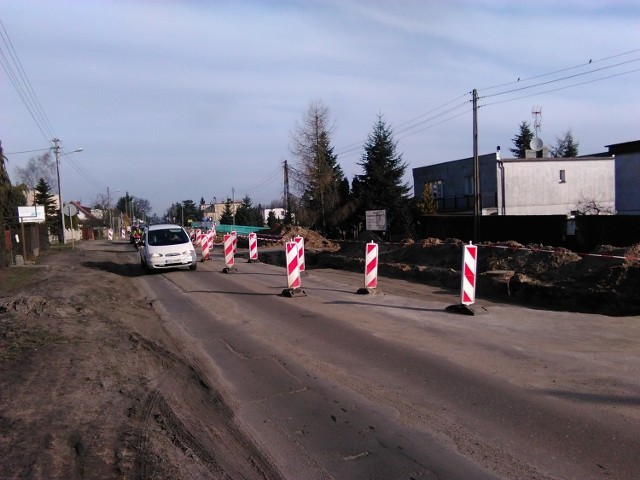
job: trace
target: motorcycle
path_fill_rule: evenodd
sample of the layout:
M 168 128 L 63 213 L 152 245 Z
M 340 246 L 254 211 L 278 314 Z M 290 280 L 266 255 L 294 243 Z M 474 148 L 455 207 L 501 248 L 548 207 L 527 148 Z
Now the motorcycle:
M 134 247 L 137 251 L 141 246 L 141 238 L 140 236 L 136 236 L 137 237 L 134 237 Z

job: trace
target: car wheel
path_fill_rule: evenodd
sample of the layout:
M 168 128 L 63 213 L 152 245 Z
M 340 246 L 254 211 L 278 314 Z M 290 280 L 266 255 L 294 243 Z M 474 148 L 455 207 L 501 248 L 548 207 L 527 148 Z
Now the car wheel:
M 195 271 L 197 268 L 197 263 L 193 263 L 193 264 L 189 266 L 189 268 L 190 270 Z

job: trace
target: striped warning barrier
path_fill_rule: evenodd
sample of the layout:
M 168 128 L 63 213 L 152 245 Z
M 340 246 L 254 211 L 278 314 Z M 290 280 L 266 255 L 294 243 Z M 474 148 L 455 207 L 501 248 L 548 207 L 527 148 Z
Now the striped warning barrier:
M 200 243 L 202 252 L 202 256 L 201 261 L 210 260 L 210 252 L 212 239 L 208 234 L 201 236 Z
M 367 294 L 371 293 L 373 289 L 377 288 L 378 255 L 378 245 L 374 242 L 368 242 L 365 247 L 365 263 L 364 284 L 364 288 L 359 289 L 356 293 L 363 294 Z
M 126 235 L 126 233 L 125 228 L 122 228 L 121 231 L 121 239 L 125 239 Z
M 296 242 L 297 246 L 299 262 L 299 271 L 301 272 L 305 271 L 305 265 L 304 242 L 304 238 L 300 236 L 296 236 L 293 240 Z
M 461 303 L 464 305 L 472 305 L 475 301 L 476 278 L 477 256 L 477 246 L 470 244 L 464 246 L 463 257 L 462 275 L 461 294 Z
M 235 255 L 237 252 L 237 238 L 238 236 L 236 231 L 231 231 L 230 234 L 232 236 L 233 254 Z
M 113 240 L 113 229 L 110 228 L 108 231 L 108 240 L 111 241 Z
M 290 289 L 299 289 L 301 286 L 300 269 L 298 245 L 298 242 L 292 241 L 285 244 L 286 250 L 287 275 L 288 287 Z
M 461 282 L 461 303 L 456 305 L 451 305 L 445 308 L 446 311 L 470 315 L 476 315 L 471 306 L 475 301 L 476 278 L 477 258 L 477 246 L 470 243 L 464 246 L 463 250 L 463 254 Z
M 366 245 L 365 258 L 365 288 L 376 288 L 377 286 L 378 255 L 378 246 L 375 242 L 371 242 Z
M 258 259 L 258 257 L 257 234 L 253 232 L 249 234 L 249 262 L 256 262 Z
M 234 249 L 233 240 L 234 236 L 230 234 L 224 234 L 224 251 L 225 267 L 225 271 L 227 272 L 234 267 L 235 262 L 234 253 Z

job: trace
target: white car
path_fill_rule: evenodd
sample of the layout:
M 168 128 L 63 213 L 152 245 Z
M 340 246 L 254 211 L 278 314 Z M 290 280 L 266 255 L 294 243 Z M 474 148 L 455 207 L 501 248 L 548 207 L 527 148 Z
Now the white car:
M 191 270 L 196 270 L 197 266 L 197 257 L 195 249 L 187 233 L 181 226 L 173 224 L 160 224 L 156 225 L 149 225 L 145 230 L 141 246 L 139 250 L 140 254 L 141 264 L 146 273 L 162 270 L 187 267 Z

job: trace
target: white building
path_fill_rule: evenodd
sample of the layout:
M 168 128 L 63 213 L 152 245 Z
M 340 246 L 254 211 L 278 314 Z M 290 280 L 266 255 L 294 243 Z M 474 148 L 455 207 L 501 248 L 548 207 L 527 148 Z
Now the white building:
M 499 215 L 571 215 L 581 203 L 593 202 L 604 211 L 615 212 L 616 194 L 615 156 L 595 156 L 593 157 L 559 158 L 534 158 L 497 160 L 497 203 Z
M 263 221 L 264 225 L 266 225 L 270 212 L 274 212 L 275 218 L 278 220 L 283 220 L 285 217 L 285 212 L 286 212 L 284 208 L 273 208 L 269 209 L 265 209 L 262 211 L 263 217 Z

